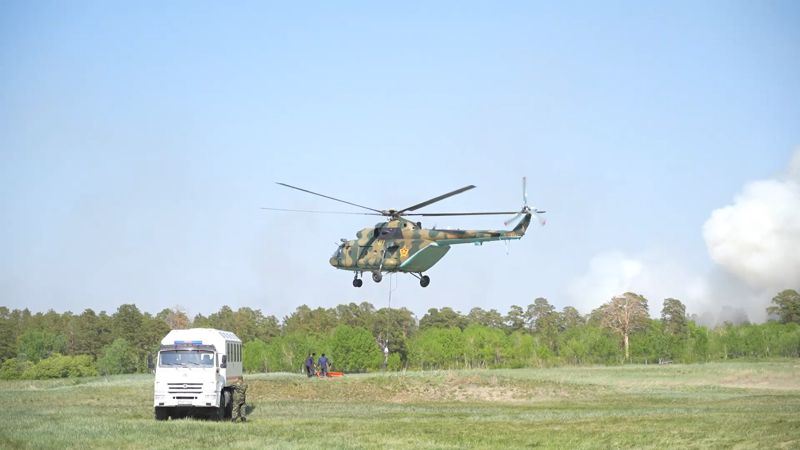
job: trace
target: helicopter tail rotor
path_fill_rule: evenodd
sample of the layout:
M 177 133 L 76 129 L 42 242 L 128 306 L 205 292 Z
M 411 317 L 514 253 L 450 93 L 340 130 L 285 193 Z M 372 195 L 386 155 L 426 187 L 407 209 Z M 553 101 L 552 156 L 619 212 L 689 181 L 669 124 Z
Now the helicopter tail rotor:
M 523 208 L 515 216 L 508 220 L 503 223 L 507 226 L 516 221 L 525 214 L 529 213 L 533 215 L 543 227 L 546 223 L 546 219 L 541 215 L 547 212 L 536 208 L 531 208 L 528 206 L 527 187 L 527 177 L 522 177 L 522 186 Z
M 524 213 L 520 212 L 516 214 L 516 215 L 509 219 L 505 221 L 504 220 L 504 225 L 507 226 L 519 219 L 523 214 Z
M 526 181 L 527 177 L 523 176 L 522 181 L 523 206 L 527 207 L 527 194 Z

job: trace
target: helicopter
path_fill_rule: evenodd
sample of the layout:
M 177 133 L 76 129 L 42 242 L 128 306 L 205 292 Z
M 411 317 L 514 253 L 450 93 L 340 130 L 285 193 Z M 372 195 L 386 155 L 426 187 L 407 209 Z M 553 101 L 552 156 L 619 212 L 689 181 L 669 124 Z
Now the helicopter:
M 341 239 L 329 262 L 334 268 L 355 272 L 352 285 L 357 288 L 363 285 L 362 274 L 370 271 L 375 284 L 381 282 L 384 273 L 408 273 L 418 279 L 421 287 L 427 287 L 430 283 L 430 277 L 424 274 L 447 253 L 452 245 L 471 243 L 478 245 L 491 241 L 504 241 L 522 239 L 534 215 L 542 226 L 545 222 L 541 215 L 547 212 L 527 205 L 526 178 L 522 177 L 523 207 L 518 211 L 418 213 L 419 209 L 474 188 L 474 185 L 469 185 L 402 209 L 379 210 L 280 182 L 275 184 L 363 209 L 371 212 L 318 211 L 276 208 L 261 208 L 267 210 L 309 213 L 371 215 L 387 217 L 385 221 L 358 231 L 354 240 Z M 421 222 L 409 220 L 408 216 L 475 216 L 479 215 L 516 215 L 503 223 L 507 226 L 521 217 L 516 226 L 510 230 L 423 229 Z

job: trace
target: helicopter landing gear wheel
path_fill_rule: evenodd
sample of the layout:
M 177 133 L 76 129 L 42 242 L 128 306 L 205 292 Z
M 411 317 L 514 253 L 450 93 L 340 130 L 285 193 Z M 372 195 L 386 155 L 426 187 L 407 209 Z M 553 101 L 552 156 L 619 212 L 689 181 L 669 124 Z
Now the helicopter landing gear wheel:
M 425 275 L 420 278 L 420 286 L 423 287 L 423 288 L 428 286 L 430 282 L 430 277 L 426 275 Z
M 372 278 L 375 283 L 380 283 L 382 280 L 382 274 L 379 272 L 373 272 L 372 274 Z
M 363 280 L 356 278 L 355 278 L 352 283 L 354 287 L 358 288 L 362 286 L 363 284 Z

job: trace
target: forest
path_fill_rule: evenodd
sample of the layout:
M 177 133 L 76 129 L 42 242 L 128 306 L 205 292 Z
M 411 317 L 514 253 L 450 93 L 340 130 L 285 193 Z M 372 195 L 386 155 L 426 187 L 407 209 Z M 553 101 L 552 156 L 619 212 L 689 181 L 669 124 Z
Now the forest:
M 647 298 L 631 292 L 615 297 L 585 316 L 570 305 L 559 311 L 545 298 L 537 298 L 526 307 L 512 305 L 507 312 L 474 308 L 465 314 L 448 307 L 430 309 L 419 319 L 407 308 L 376 308 L 368 302 L 343 304 L 330 308 L 301 306 L 281 320 L 258 309 L 221 307 L 216 313 L 189 318 L 180 308 L 167 308 L 155 314 L 140 311 L 135 304 L 122 304 L 111 314 L 86 309 L 81 313 L 36 312 L 0 307 L 0 379 L 57 378 L 147 372 L 147 359 L 157 352 L 160 340 L 171 329 L 206 327 L 234 331 L 244 342 L 244 367 L 247 372 L 300 372 L 303 361 L 310 352 L 329 354 L 335 369 L 351 373 L 381 370 L 544 367 L 568 365 L 696 363 L 740 358 L 757 359 L 800 356 L 800 293 L 790 289 L 776 294 L 767 310 L 770 319 L 765 323 L 725 323 L 714 327 L 698 326 L 679 299 L 665 298 L 658 317 L 651 317 Z

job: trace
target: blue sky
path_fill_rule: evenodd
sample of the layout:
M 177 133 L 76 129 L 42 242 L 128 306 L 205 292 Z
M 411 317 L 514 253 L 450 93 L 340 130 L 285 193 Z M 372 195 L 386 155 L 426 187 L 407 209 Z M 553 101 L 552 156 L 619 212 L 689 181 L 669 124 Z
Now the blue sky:
M 260 206 L 341 210 L 338 205 L 275 185 L 278 180 L 377 208 L 404 207 L 470 183 L 479 188 L 428 208 L 433 211 L 512 209 L 520 207 L 520 177 L 527 175 L 530 202 L 548 211 L 548 224 L 516 243 L 456 247 L 430 273 L 432 285 L 423 290 L 411 276 L 398 276 L 391 303 L 422 313 L 429 307 L 447 305 L 466 312 L 473 306 L 502 310 L 544 296 L 559 307 L 577 303 L 584 312 L 600 304 L 594 295 L 577 292 L 598 256 L 681 268 L 675 282 L 640 285 L 654 305 L 669 296 L 682 296 L 685 277 L 717 271 L 704 242 L 703 226 L 713 211 L 731 203 L 748 182 L 776 177 L 785 170 L 800 141 L 800 8 L 796 2 L 739 2 L 644 4 L 640 2 L 576 3 L 307 4 L 292 6 L 266 3 L 140 2 L 121 6 L 103 2 L 4 2 L 0 8 L 0 272 L 0 305 L 35 310 L 115 310 L 120 303 L 133 302 L 150 313 L 179 304 L 193 314 L 214 312 L 223 304 L 254 307 L 282 317 L 299 305 L 329 306 L 352 301 L 388 305 L 389 282 L 353 289 L 349 273 L 336 271 L 326 263 L 338 240 L 374 223 L 373 217 L 313 216 L 263 211 Z M 474 228 L 502 228 L 502 218 L 463 218 L 425 224 Z

